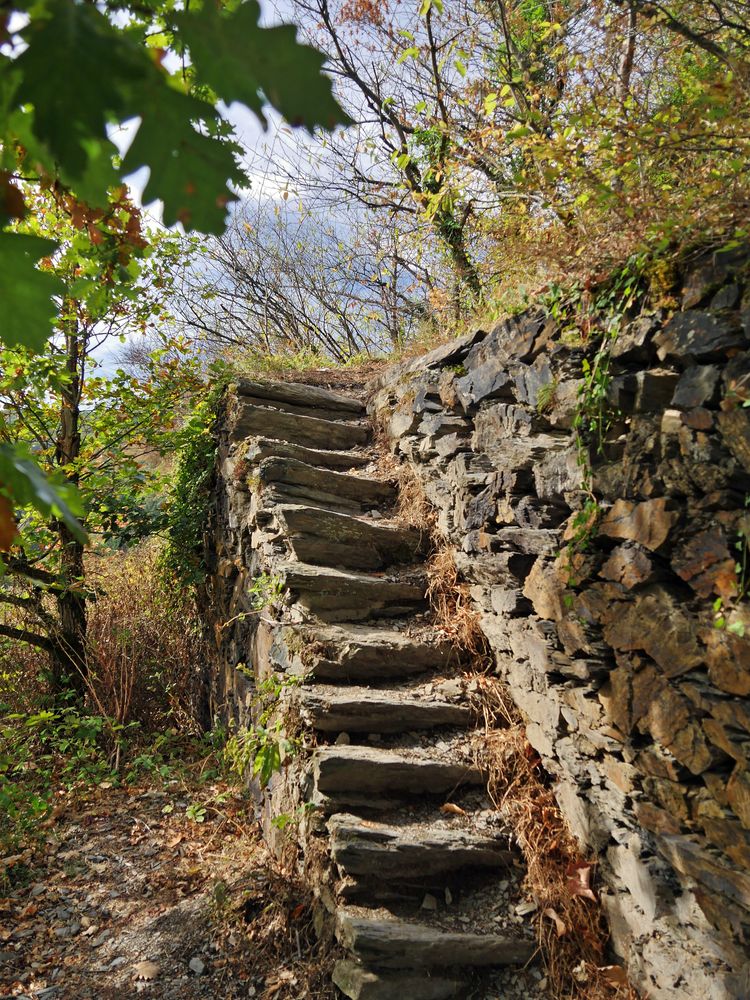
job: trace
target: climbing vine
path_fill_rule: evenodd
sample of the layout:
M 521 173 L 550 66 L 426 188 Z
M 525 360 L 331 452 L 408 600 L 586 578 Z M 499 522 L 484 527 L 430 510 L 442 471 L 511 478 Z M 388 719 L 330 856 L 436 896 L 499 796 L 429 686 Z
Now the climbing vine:
M 595 349 L 586 353 L 581 362 L 582 379 L 578 392 L 573 422 L 577 461 L 582 474 L 582 487 L 586 497 L 582 507 L 574 516 L 571 526 L 572 536 L 566 548 L 566 568 L 569 588 L 577 585 L 577 570 L 581 555 L 588 551 L 596 535 L 602 510 L 593 491 L 592 455 L 599 456 L 603 454 L 608 433 L 620 413 L 610 399 L 612 349 L 629 314 L 644 301 L 647 291 L 644 276 L 649 266 L 647 254 L 635 254 L 603 284 L 594 290 L 577 285 L 565 290 L 558 286 L 553 286 L 542 301 L 545 309 L 560 325 L 562 339 L 572 345 L 579 344 L 585 347 L 595 343 Z M 552 403 L 557 385 L 553 380 L 546 396 L 536 403 L 540 413 Z
M 203 554 L 203 535 L 209 519 L 217 444 L 214 428 L 220 402 L 225 391 L 227 380 L 220 378 L 213 383 L 195 407 L 179 436 L 180 442 L 167 519 L 167 542 L 162 558 L 162 567 L 185 585 L 195 585 L 201 582 L 205 573 Z

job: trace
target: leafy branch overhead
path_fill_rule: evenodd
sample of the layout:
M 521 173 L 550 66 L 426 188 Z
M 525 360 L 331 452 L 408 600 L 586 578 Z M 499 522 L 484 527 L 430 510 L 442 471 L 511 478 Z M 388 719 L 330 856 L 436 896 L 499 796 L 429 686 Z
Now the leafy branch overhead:
M 42 0 L 36 4 L 19 3 L 2 15 L 0 36 L 6 43 L 0 63 L 0 168 L 9 174 L 65 186 L 91 206 L 105 206 L 110 188 L 143 166 L 150 170 L 145 200 L 163 199 L 165 223 L 214 234 L 223 231 L 227 205 L 237 197 L 231 186 L 249 183 L 237 160 L 239 149 L 216 103 L 242 103 L 263 119 L 263 106 L 269 102 L 294 125 L 332 128 L 349 120 L 333 98 L 330 80 L 322 73 L 324 57 L 311 47 L 298 43 L 293 26 L 260 27 L 257 0 L 221 9 L 212 4 L 175 13 L 167 3 L 150 6 L 146 18 L 140 5 L 118 4 L 117 21 L 94 6 L 69 0 Z M 2 299 L 0 331 L 11 341 L 39 345 L 49 333 L 51 283 L 43 285 L 26 239 L 4 239 L 0 251 L 4 273 L 13 273 L 18 292 Z M 0 197 L 0 224 L 5 228 L 23 214 L 23 196 L 16 182 Z M 140 118 L 134 142 L 121 162 L 110 136 L 112 128 Z M 170 73 L 165 56 L 170 51 L 183 55 L 183 68 Z M 20 14 L 28 22 L 16 35 L 11 28 Z M 23 293 L 25 283 L 34 293 Z
M 211 234 L 223 232 L 229 203 L 237 198 L 236 188 L 250 183 L 239 163 L 240 149 L 218 104 L 242 103 L 264 121 L 263 108 L 269 102 L 295 126 L 332 128 L 349 120 L 333 98 L 331 82 L 322 72 L 324 57 L 311 47 L 297 42 L 293 26 L 260 27 L 260 5 L 254 0 L 175 11 L 171 0 L 98 6 L 73 0 L 20 0 L 3 8 L 0 21 L 0 338 L 9 346 L 41 351 L 53 332 L 65 324 L 65 300 L 77 297 L 81 278 L 66 287 L 55 273 L 60 257 L 70 256 L 70 246 L 28 231 L 39 193 L 50 192 L 59 205 L 73 206 L 73 216 L 98 246 L 108 243 L 105 221 L 123 198 L 122 180 L 144 167 L 149 171 L 144 201 L 162 200 L 164 223 Z M 32 503 L 43 516 L 51 510 L 80 532 L 60 493 L 50 500 L 50 488 L 27 455 L 0 463 L 0 487 L 15 504 Z M 114 251 L 122 272 L 128 268 L 134 248 L 145 245 L 134 217 L 132 225 Z M 117 127 L 135 127 L 135 136 L 123 158 L 112 139 Z M 107 269 L 105 284 L 116 280 L 115 271 Z M 84 265 L 70 273 L 86 273 Z

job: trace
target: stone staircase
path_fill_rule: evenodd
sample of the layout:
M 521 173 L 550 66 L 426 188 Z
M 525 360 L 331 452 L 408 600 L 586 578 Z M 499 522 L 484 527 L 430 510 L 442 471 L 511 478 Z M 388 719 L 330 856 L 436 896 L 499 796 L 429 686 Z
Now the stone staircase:
M 237 382 L 219 458 L 226 529 L 217 556 L 235 618 L 252 620 L 252 635 L 237 640 L 234 660 L 248 660 L 249 643 L 256 682 L 271 673 L 305 678 L 285 692 L 284 705 L 302 728 L 305 750 L 283 768 L 265 791 L 266 827 L 273 841 L 270 813 L 298 810 L 302 817 L 296 828 L 305 869 L 317 895 L 319 932 L 334 935 L 344 956 L 336 962 L 332 979 L 343 995 L 354 1000 L 433 1000 L 464 995 L 483 968 L 526 965 L 535 953 L 533 933 L 513 912 L 524 870 L 511 834 L 486 798 L 483 775 L 473 761 L 469 739 L 476 715 L 454 650 L 434 638 L 426 624 L 422 537 L 392 521 L 395 485 L 377 478 L 365 408 L 358 400 L 311 386 L 242 380 Z M 254 615 L 248 587 L 263 573 L 282 582 L 286 602 L 282 611 Z M 248 711 L 253 691 L 228 691 Z

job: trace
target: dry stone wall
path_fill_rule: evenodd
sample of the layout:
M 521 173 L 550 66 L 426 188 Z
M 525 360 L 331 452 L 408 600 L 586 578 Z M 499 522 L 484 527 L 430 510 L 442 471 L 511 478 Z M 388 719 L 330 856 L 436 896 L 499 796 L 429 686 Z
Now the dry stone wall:
M 597 861 L 615 949 L 626 961 L 633 980 L 654 1000 L 749 997 L 750 989 L 750 617 L 745 591 L 750 587 L 748 497 L 750 493 L 750 278 L 742 253 L 705 254 L 678 281 L 676 307 L 644 312 L 625 322 L 610 350 L 607 404 L 615 415 L 600 453 L 590 448 L 591 482 L 586 484 L 573 428 L 580 401 L 582 363 L 593 351 L 562 336 L 554 319 L 534 310 L 474 333 L 387 373 L 376 388 L 369 408 L 397 454 L 414 469 L 439 514 L 440 529 L 455 548 L 498 667 L 527 723 L 528 737 L 553 780 L 557 799 L 575 835 Z

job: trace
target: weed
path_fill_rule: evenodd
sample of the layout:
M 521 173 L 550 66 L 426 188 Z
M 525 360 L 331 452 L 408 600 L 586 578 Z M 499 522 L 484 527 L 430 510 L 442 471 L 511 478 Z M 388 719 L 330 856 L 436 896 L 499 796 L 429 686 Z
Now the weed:
M 295 676 L 281 678 L 274 674 L 259 683 L 252 708 L 256 720 L 250 728 L 244 728 L 230 735 L 223 750 L 223 760 L 231 775 L 240 781 L 244 780 L 248 772 L 259 781 L 262 788 L 266 787 L 273 775 L 281 769 L 285 761 L 298 753 L 301 743 L 299 738 L 289 733 L 289 719 L 277 717 L 281 696 L 284 691 L 301 683 L 302 678 Z
M 205 822 L 207 814 L 207 811 L 205 806 L 199 803 L 192 803 L 187 806 L 185 816 L 190 820 L 199 824 Z
M 553 409 L 556 401 L 556 394 L 559 384 L 559 379 L 555 376 L 551 381 L 541 386 L 537 392 L 536 409 L 537 413 L 541 415 L 548 412 Z

